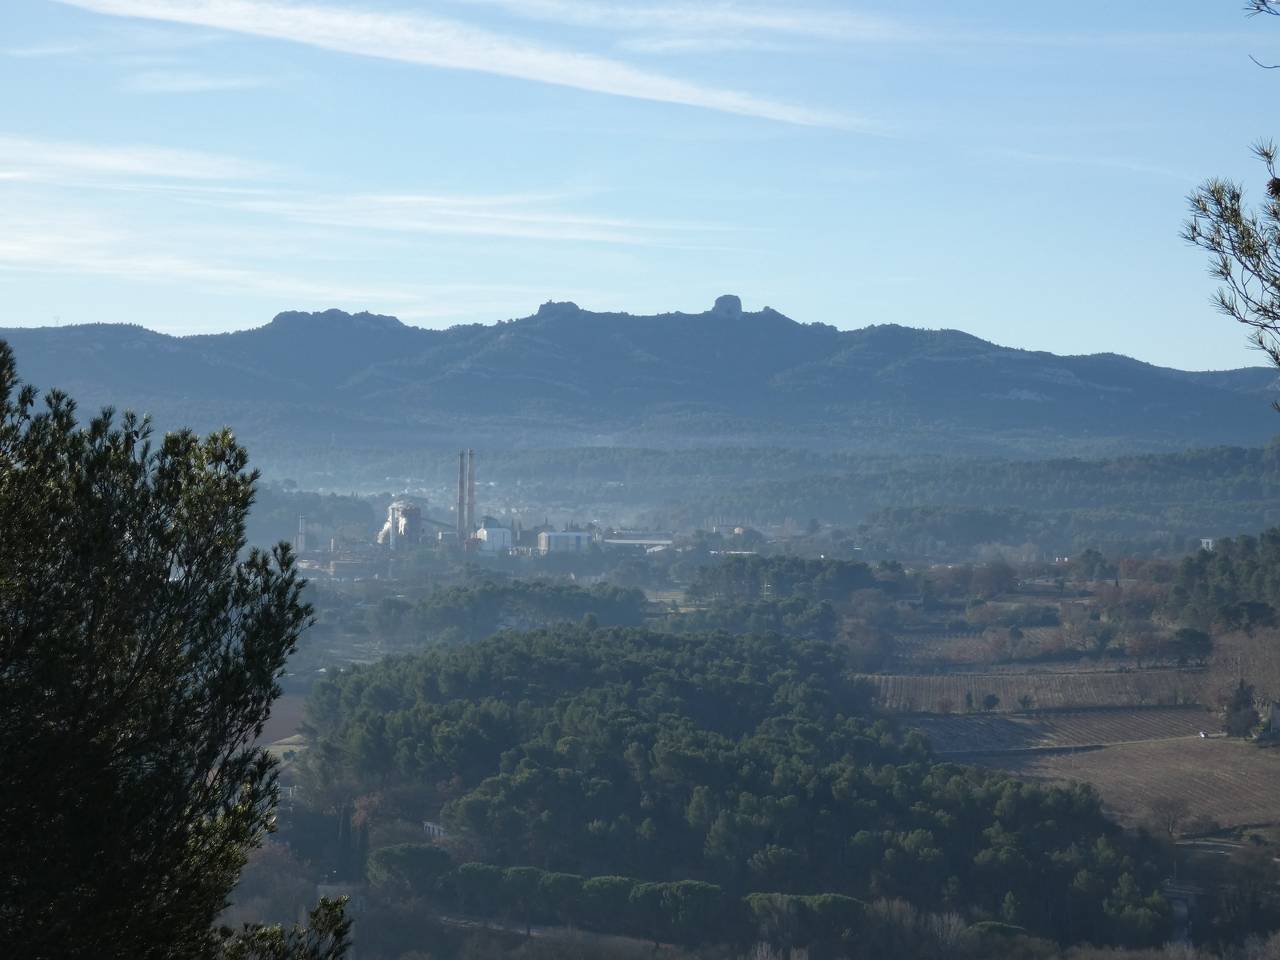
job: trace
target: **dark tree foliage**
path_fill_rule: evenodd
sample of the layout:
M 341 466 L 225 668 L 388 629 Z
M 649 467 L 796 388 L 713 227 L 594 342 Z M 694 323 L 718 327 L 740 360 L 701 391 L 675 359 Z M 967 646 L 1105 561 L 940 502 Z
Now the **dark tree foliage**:
M 323 899 L 309 914 L 307 926 L 298 924 L 287 930 L 279 926 L 250 925 L 238 933 L 227 930 L 219 930 L 219 960 L 335 960 L 345 955 L 350 947 L 351 920 L 346 916 L 341 903 Z M 173 956 L 185 956 L 176 952 Z
M 1184 559 L 1177 572 L 1168 600 L 1169 613 L 1185 622 L 1203 629 L 1216 624 L 1229 629 L 1251 630 L 1274 624 L 1280 603 L 1280 528 L 1273 528 L 1256 537 L 1244 536 L 1216 541 L 1213 550 L 1200 550 Z
M 835 644 L 792 638 L 662 634 L 638 630 L 560 630 L 501 635 L 479 643 L 361 667 L 319 685 L 308 708 L 316 739 L 308 760 L 317 788 L 344 782 L 357 791 L 415 785 L 427 804 L 442 803 L 444 821 L 495 864 L 589 877 L 628 876 L 643 884 L 698 880 L 736 899 L 753 892 L 905 899 L 927 910 L 957 910 L 976 920 L 1000 919 L 1009 892 L 1016 892 L 1019 923 L 1037 932 L 1075 941 L 1157 943 L 1165 932 L 1166 906 L 1154 892 L 1161 870 L 1159 855 L 1128 840 L 1102 814 L 1097 796 L 1088 787 L 1054 788 L 1021 783 L 1007 776 L 933 762 L 924 739 L 870 717 L 869 693 L 849 671 L 845 653 Z M 458 878 L 459 898 L 475 912 L 507 911 L 523 923 L 527 906 L 502 906 L 500 891 L 509 885 L 478 864 Z M 623 910 L 622 882 L 583 882 L 582 897 Z M 669 891 L 650 889 L 629 911 L 650 905 L 660 938 L 674 914 L 659 909 Z M 693 903 L 710 890 L 689 888 Z
M 575 622 L 590 614 L 603 626 L 637 626 L 643 623 L 648 605 L 644 592 L 638 589 L 599 584 L 586 588 L 567 583 L 521 580 L 504 581 L 486 580 L 478 584 L 438 590 L 417 606 L 412 613 L 412 624 L 428 638 L 462 642 L 483 639 L 503 629 L 528 629 L 564 622 Z
M 447 852 L 438 847 L 426 844 L 413 844 L 401 843 L 380 848 L 369 857 L 366 867 L 367 880 L 376 888 L 388 888 L 397 893 L 418 893 L 428 891 L 437 878 L 448 871 L 453 865 Z
M 1071 559 L 1070 570 L 1073 575 L 1079 578 L 1092 581 L 1112 579 L 1118 575 L 1118 569 L 1114 562 L 1110 561 L 1097 549 L 1089 548 Z
M 687 591 L 691 599 L 752 602 L 764 599 L 783 599 L 798 597 L 816 601 L 846 601 L 855 590 L 874 588 L 878 584 L 869 566 L 856 561 L 808 560 L 796 557 L 732 556 L 719 563 L 698 569 Z
M 1224 699 L 1222 712 L 1224 732 L 1233 737 L 1249 737 L 1259 722 L 1259 715 L 1255 707 L 1255 688 L 1241 679 Z
M 37 411 L 33 388 L 19 386 L 10 349 L 0 343 L 0 527 L 6 538 L 0 561 L 0 928 L 6 953 L 26 958 L 177 957 L 260 956 L 261 930 L 248 940 L 218 937 L 212 929 L 250 849 L 271 827 L 276 791 L 272 760 L 253 744 L 279 691 L 277 679 L 309 616 L 287 547 L 239 556 L 256 477 L 228 431 L 201 440 L 189 432 L 170 434 L 153 450 L 147 424 L 127 414 L 116 424 L 109 410 L 79 429 L 72 400 L 54 391 Z M 340 910 L 323 908 L 331 946 L 338 945 Z
M 816 602 L 800 597 L 786 599 L 736 603 L 719 603 L 707 608 L 671 615 L 662 621 L 662 627 L 678 633 L 723 630 L 733 633 L 762 635 L 774 633 L 807 639 L 829 641 L 836 639 L 841 619 L 831 602 L 825 600 Z

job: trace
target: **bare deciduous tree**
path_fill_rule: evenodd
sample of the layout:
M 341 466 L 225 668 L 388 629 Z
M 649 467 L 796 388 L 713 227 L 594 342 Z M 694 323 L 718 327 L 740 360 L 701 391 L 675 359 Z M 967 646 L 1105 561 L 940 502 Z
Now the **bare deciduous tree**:
M 1179 826 L 1186 820 L 1189 814 L 1189 805 L 1185 798 L 1174 796 L 1155 796 L 1147 802 L 1147 812 L 1153 826 L 1172 839 L 1176 837 Z

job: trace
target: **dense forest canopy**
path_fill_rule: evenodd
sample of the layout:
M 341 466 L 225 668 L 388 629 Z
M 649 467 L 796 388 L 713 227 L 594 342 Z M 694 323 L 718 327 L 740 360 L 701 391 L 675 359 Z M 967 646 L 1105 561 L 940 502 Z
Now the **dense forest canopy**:
M 1171 611 L 1185 620 L 1204 626 L 1217 624 L 1230 628 L 1252 628 L 1276 625 L 1276 612 L 1280 607 L 1280 528 L 1272 528 L 1257 536 L 1243 536 L 1215 541 L 1212 550 L 1201 550 L 1183 559 L 1177 570 L 1169 600 Z
M 614 875 L 649 881 L 697 880 L 727 893 L 837 894 L 856 898 L 903 897 L 922 908 L 959 910 L 971 920 L 1000 919 L 1058 938 L 1130 943 L 1158 942 L 1166 933 L 1166 906 L 1154 892 L 1160 869 L 1153 851 L 1138 849 L 1104 818 L 1097 798 L 1087 787 L 1049 788 L 934 761 L 924 740 L 872 717 L 869 693 L 850 673 L 842 647 L 821 641 L 716 634 L 673 636 L 638 630 L 562 629 L 513 634 L 355 669 L 317 686 L 307 711 L 316 742 L 308 755 L 309 776 L 316 792 L 378 793 L 419 812 L 435 810 L 484 862 L 592 877 Z
M 551 581 L 485 580 L 477 584 L 435 591 L 412 610 L 411 622 L 418 635 L 448 643 L 479 640 L 505 629 L 526 629 L 563 622 L 573 622 L 591 616 L 602 626 L 641 626 L 648 611 L 648 602 L 643 592 L 637 589 L 598 584 L 587 588 Z

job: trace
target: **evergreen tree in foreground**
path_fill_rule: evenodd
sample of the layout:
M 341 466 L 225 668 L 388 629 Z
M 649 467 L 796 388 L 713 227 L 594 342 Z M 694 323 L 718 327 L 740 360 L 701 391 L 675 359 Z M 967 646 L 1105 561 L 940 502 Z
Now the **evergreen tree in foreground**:
M 110 410 L 78 428 L 72 399 L 52 391 L 38 410 L 33 388 L 18 384 L 12 350 L 0 342 L 0 923 L 6 955 L 28 958 L 339 957 L 345 948 L 349 925 L 338 904 L 324 903 L 312 916 L 312 930 L 217 932 L 213 928 L 250 850 L 270 829 L 277 792 L 272 758 L 254 744 L 279 690 L 277 679 L 310 617 L 287 545 L 240 557 L 256 476 L 228 430 L 201 440 L 188 431 L 167 435 L 153 450 L 148 423 L 126 413 L 117 423 Z

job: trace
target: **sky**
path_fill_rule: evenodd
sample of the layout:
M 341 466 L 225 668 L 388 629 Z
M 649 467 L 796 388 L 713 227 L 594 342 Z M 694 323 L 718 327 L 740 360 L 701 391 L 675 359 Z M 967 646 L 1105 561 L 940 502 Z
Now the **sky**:
M 1280 131 L 1264 105 L 1280 96 L 1280 78 L 1249 60 L 1280 60 L 1280 19 L 1244 17 L 1242 0 L 912 3 L 794 0 L 4 0 L 0 24 L 0 327 L 123 321 L 176 335 L 258 327 L 284 309 L 370 310 L 430 328 L 527 316 L 548 299 L 637 314 L 708 309 L 718 294 L 738 293 L 748 311 L 769 305 L 795 319 L 851 329 L 878 323 L 961 329 L 1001 344 L 1068 354 L 1115 352 L 1186 370 L 1261 364 L 1239 327 L 1214 312 L 1204 256 L 1178 238 L 1190 190 L 1211 175 L 1241 180 L 1255 197 L 1264 182 L 1249 146 Z

